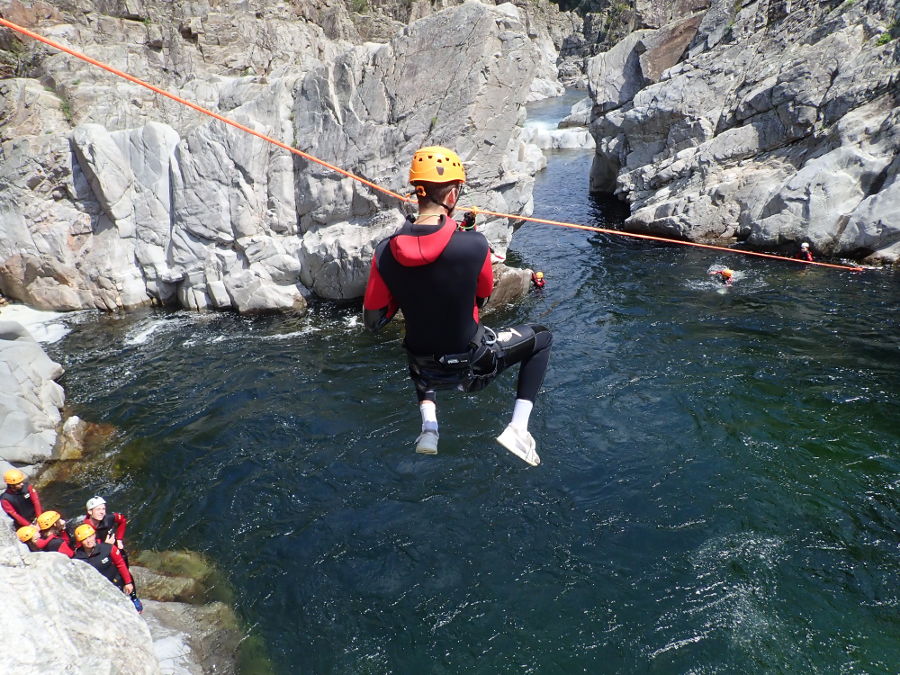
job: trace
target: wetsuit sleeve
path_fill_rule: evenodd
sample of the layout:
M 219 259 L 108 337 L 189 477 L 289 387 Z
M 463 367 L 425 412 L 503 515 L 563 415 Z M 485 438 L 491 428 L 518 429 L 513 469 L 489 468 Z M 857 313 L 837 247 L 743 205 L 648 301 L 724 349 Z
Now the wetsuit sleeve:
M 124 583 L 129 584 L 134 583 L 123 557 L 116 547 L 112 546 L 110 553 L 111 560 L 115 565 Z
M 57 550 L 57 552 L 65 554 L 67 557 L 72 558 L 74 555 L 74 551 L 67 542 L 63 541 L 60 546 Z
M 363 303 L 364 313 L 364 322 L 367 329 L 374 332 L 379 330 L 392 319 L 397 310 L 398 306 L 389 289 L 380 274 L 377 264 L 377 257 L 373 256 L 370 272 Z
M 493 288 L 493 269 L 491 259 L 490 248 L 486 256 L 478 277 L 476 289 L 476 303 L 478 307 L 483 307 L 491 295 Z
M 40 516 L 43 512 L 38 493 L 30 484 L 29 486 L 29 490 L 31 497 L 32 502 L 35 510 L 35 517 Z
M 15 510 L 14 506 L 7 500 L 3 498 L 0 502 L 3 509 L 20 527 L 32 524 L 29 522 Z
M 127 525 L 127 521 L 123 514 L 118 513 L 114 513 L 114 518 L 116 525 L 116 539 L 122 541 L 124 540 Z

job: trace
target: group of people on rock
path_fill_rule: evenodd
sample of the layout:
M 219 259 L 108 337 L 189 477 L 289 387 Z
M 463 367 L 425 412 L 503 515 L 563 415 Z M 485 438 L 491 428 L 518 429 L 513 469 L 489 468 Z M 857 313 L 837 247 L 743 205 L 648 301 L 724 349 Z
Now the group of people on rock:
M 68 522 L 62 518 L 58 511 L 43 509 L 36 489 L 27 482 L 25 474 L 20 469 L 11 469 L 4 473 L 6 488 L 0 496 L 0 505 L 5 513 L 16 523 L 18 539 L 32 551 L 61 553 L 72 559 L 81 560 L 92 566 L 124 593 L 130 596 L 138 612 L 143 610 L 142 604 L 136 593 L 134 581 L 129 569 L 127 552 L 124 543 L 127 521 L 122 513 L 108 512 L 105 500 L 98 496 L 91 497 L 86 503 L 86 513 Z

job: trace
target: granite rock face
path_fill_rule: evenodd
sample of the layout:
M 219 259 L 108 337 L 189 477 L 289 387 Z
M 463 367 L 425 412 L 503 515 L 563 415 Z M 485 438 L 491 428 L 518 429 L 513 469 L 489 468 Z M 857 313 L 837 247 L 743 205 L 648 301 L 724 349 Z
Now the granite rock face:
M 147 624 L 136 611 L 129 598 L 89 565 L 57 553 L 32 553 L 18 541 L 10 525 L 5 522 L 0 525 L 0 578 L 4 591 L 4 606 L 7 610 L 4 625 L 4 668 L 6 672 L 33 673 L 58 673 L 71 672 L 156 674 L 161 672 Z
M 42 348 L 19 323 L 0 320 L 0 458 L 14 465 L 28 465 L 48 459 L 52 456 L 57 439 L 57 431 L 65 398 L 62 387 L 54 381 L 64 373 L 62 367 L 50 359 Z
M 802 240 L 810 241 L 818 254 L 892 263 L 900 261 L 900 132 L 900 42 L 894 32 L 900 18 L 900 6 L 881 0 L 852 3 L 772 0 L 743 1 L 717 0 L 701 15 L 682 17 L 657 29 L 633 34 L 590 64 L 594 117 L 590 126 L 598 147 L 591 178 L 593 191 L 613 192 L 631 204 L 632 213 L 625 226 L 632 230 L 718 243 L 746 242 L 760 248 L 791 250 Z
M 114 309 L 153 303 L 177 304 L 198 310 L 232 308 L 242 312 L 277 310 L 303 311 L 310 296 L 344 300 L 361 296 L 373 245 L 400 223 L 402 203 L 333 171 L 75 59 L 0 28 L 0 49 L 19 55 L 13 78 L 0 82 L 0 293 L 42 309 Z M 52 9 L 15 2 L 0 4 L 0 10 L 36 31 L 232 119 L 254 131 L 281 140 L 399 193 L 406 193 L 406 164 L 414 148 L 429 144 L 451 145 L 465 160 L 469 177 L 465 202 L 489 210 L 529 215 L 534 174 L 543 162 L 523 138 L 524 105 L 552 42 L 549 31 L 526 26 L 517 7 L 469 2 L 417 20 L 384 43 L 353 44 L 329 38 L 355 35 L 336 6 L 330 28 L 315 25 L 295 3 L 251 1 L 225 11 L 218 3 L 108 2 L 57 2 Z M 499 219 L 479 226 L 498 251 L 507 248 L 514 224 Z

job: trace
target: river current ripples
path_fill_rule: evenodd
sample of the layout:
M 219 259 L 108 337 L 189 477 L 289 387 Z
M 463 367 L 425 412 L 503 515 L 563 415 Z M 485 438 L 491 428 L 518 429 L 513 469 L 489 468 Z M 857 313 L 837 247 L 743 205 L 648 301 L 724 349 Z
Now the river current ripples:
M 189 548 L 207 553 L 230 581 L 237 609 L 278 673 L 897 672 L 900 668 L 900 393 L 900 274 L 882 269 L 853 273 L 664 245 L 529 223 L 515 234 L 510 259 L 546 273 L 547 285 L 524 302 L 487 316 L 488 325 L 542 322 L 556 333 L 550 368 L 531 422 L 543 463 L 530 469 L 493 442 L 511 412 L 516 377 L 509 372 L 480 394 L 439 396 L 440 455 L 425 458 L 412 452 L 420 420 L 400 349 L 399 326 L 372 337 L 363 330 L 358 307 L 317 306 L 306 317 L 257 317 L 150 310 L 120 315 L 75 314 L 69 335 L 48 349 L 64 366 L 68 402 L 83 418 L 112 424 L 119 430 L 104 463 L 48 490 L 53 502 L 76 514 L 88 493 L 104 493 L 113 508 L 127 513 L 133 545 L 142 548 Z M 591 153 L 554 152 L 535 189 L 536 216 L 607 227 L 620 222 L 616 207 L 585 195 Z M 706 275 L 715 263 L 737 270 L 736 282 L 726 290 Z

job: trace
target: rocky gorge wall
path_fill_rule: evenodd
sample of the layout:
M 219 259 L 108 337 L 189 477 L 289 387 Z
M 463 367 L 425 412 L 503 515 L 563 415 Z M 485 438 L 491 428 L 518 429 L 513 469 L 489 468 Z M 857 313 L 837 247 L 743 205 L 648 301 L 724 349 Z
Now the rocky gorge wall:
M 708 10 L 683 15 L 657 29 L 637 30 L 587 64 L 593 111 L 591 129 L 597 148 L 591 178 L 592 191 L 613 192 L 632 206 L 627 229 L 722 244 L 742 243 L 770 250 L 794 251 L 801 240 L 809 240 L 817 254 L 896 264 L 900 258 L 900 18 L 900 5 L 884 0 L 714 0 Z
M 61 309 L 96 307 L 109 310 L 156 302 L 196 309 L 302 310 L 311 294 L 328 299 L 349 299 L 361 296 L 374 243 L 394 229 L 402 217 L 398 203 L 351 180 L 70 57 L 2 29 L 0 48 L 17 55 L 13 76 L 0 81 L 0 292 L 35 307 Z M 523 111 L 542 57 L 514 6 L 467 3 L 415 21 L 386 43 L 353 43 L 327 38 L 325 29 L 304 18 L 300 3 L 94 1 L 26 4 L 16 0 L 0 6 L 6 18 L 272 136 L 395 191 L 404 192 L 407 159 L 419 145 L 452 144 L 468 164 L 467 202 L 489 210 L 529 214 L 534 173 L 543 165 L 539 149 L 522 140 Z M 512 234 L 512 224 L 496 220 L 481 227 L 497 249 L 504 251 Z

